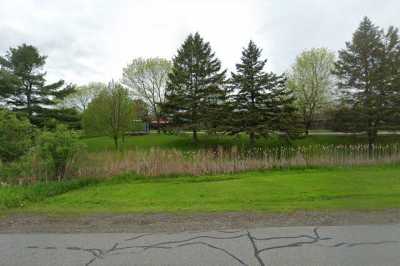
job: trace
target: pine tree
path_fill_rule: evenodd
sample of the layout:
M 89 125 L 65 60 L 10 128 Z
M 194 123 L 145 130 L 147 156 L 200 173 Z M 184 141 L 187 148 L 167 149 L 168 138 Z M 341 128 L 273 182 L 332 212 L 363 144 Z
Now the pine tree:
M 400 75 L 400 44 L 397 29 L 392 28 L 385 34 L 383 30 L 376 26 L 365 16 L 358 28 L 353 35 L 352 42 L 346 42 L 346 49 L 339 51 L 339 59 L 335 66 L 335 73 L 339 79 L 338 86 L 342 93 L 342 99 L 343 105 L 351 108 L 353 115 L 351 118 L 353 123 L 358 125 L 352 127 L 367 132 L 370 152 L 372 152 L 374 143 L 376 142 L 378 130 L 387 128 L 391 124 L 399 124 L 394 121 L 398 110 L 396 102 L 399 97 L 397 93 Z
M 166 103 L 162 106 L 165 114 L 172 125 L 179 128 L 192 130 L 193 136 L 193 140 L 197 142 L 197 133 L 199 129 L 205 129 L 216 126 L 217 113 L 222 110 L 225 93 L 223 86 L 225 78 L 225 71 L 221 71 L 221 63 L 215 56 L 208 42 L 204 42 L 199 33 L 189 35 L 173 60 L 172 72 L 170 73 L 166 91 Z
M 15 88 L 15 84 L 19 83 L 18 82 L 18 79 L 7 71 L 0 63 L 0 106 L 5 103 L 6 99 L 11 95 Z
M 63 117 L 62 113 L 55 108 L 59 101 L 74 91 L 74 86 L 66 86 L 62 88 L 64 84 L 63 80 L 50 84 L 46 85 L 45 73 L 42 69 L 46 61 L 46 56 L 40 55 L 36 47 L 24 44 L 15 48 L 11 48 L 4 57 L 0 57 L 0 64 L 3 75 L 8 77 L 6 81 L 0 79 L 0 87 L 7 87 L 9 92 L 5 101 L 12 108 L 19 113 L 25 114 L 32 123 L 38 125 L 43 126 L 49 118 Z
M 264 70 L 267 60 L 260 60 L 262 50 L 257 47 L 253 41 L 250 41 L 247 48 L 242 51 L 241 63 L 236 65 L 237 73 L 232 73 L 231 84 L 230 90 L 232 99 L 229 103 L 231 107 L 232 112 L 229 131 L 233 134 L 244 132 L 248 134 L 252 144 L 254 144 L 256 138 L 260 136 L 265 137 L 273 131 L 277 130 L 289 133 L 293 124 L 291 121 L 295 118 L 292 93 L 286 88 L 286 77 L 272 73 L 266 73 Z

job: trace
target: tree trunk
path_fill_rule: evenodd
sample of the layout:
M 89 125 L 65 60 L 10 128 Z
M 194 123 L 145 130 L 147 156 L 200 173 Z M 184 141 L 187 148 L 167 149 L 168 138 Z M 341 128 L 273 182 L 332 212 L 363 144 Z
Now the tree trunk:
M 374 128 L 369 128 L 368 131 L 368 150 L 369 158 L 372 158 L 373 156 L 374 149 L 374 145 L 376 141 L 377 135 L 377 130 Z
M 250 140 L 250 145 L 253 146 L 255 145 L 255 133 L 254 132 L 250 132 L 249 136 Z
M 305 134 L 308 138 L 309 134 L 309 131 L 311 127 L 311 120 L 305 120 L 304 123 Z
M 118 136 L 114 135 L 116 136 L 113 136 L 115 147 L 117 151 L 118 149 Z
M 160 122 L 160 118 L 158 115 L 156 119 L 157 119 L 157 129 L 159 135 L 161 132 Z
M 193 140 L 196 144 L 198 142 L 197 129 L 193 129 Z
M 27 100 L 27 104 L 28 118 L 30 121 L 31 122 L 32 122 L 32 118 L 33 114 L 31 103 L 32 103 L 32 98 L 31 91 L 32 85 L 29 85 L 27 95 L 26 93 Z

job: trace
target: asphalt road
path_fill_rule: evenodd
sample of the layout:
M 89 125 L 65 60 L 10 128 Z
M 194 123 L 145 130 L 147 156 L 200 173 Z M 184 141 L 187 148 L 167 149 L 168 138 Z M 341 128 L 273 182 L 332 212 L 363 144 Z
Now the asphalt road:
M 187 232 L 175 234 L 46 234 L 0 234 L 0 265 L 38 265 L 42 266 L 49 265 L 189 265 L 363 265 L 400 265 L 400 225 L 364 225 L 362 226 L 294 227 L 285 227 L 244 230 L 237 230 L 202 232 Z

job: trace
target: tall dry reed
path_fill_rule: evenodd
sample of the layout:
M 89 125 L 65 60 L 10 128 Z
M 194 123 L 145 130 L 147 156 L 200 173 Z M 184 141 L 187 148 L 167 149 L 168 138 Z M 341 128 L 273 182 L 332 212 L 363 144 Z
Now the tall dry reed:
M 129 172 L 145 176 L 182 175 L 196 175 L 230 173 L 252 170 L 260 170 L 276 168 L 307 167 L 336 166 L 350 166 L 400 163 L 400 144 L 391 144 L 389 145 L 376 145 L 372 154 L 368 153 L 368 145 L 315 145 L 296 147 L 283 146 L 266 149 L 254 149 L 240 150 L 234 147 L 230 149 L 217 148 L 212 150 L 186 151 L 155 149 L 145 150 L 135 150 L 123 152 L 105 152 L 88 154 L 85 159 L 70 165 L 68 175 L 76 177 L 108 177 Z

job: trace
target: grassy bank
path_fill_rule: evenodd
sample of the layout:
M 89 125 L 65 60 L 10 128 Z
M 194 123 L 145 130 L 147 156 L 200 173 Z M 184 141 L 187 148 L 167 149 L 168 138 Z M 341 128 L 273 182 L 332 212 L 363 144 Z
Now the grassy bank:
M 127 176 L 72 191 L 56 196 L 49 197 L 41 201 L 28 204 L 19 211 L 58 214 L 118 213 L 157 212 L 200 212 L 251 211 L 284 212 L 301 209 L 314 210 L 334 210 L 349 209 L 366 210 L 392 208 L 400 208 L 400 166 L 384 166 L 380 167 L 364 167 L 274 171 L 254 172 L 217 176 L 141 179 L 137 179 Z
M 17 208 L 21 208 L 27 204 L 41 201 L 47 198 L 62 194 L 69 191 L 74 190 L 97 183 L 99 181 L 92 179 L 83 179 L 77 180 L 60 182 L 38 183 L 33 185 L 25 186 L 12 186 L 0 187 L 0 211 L 8 209 Z

